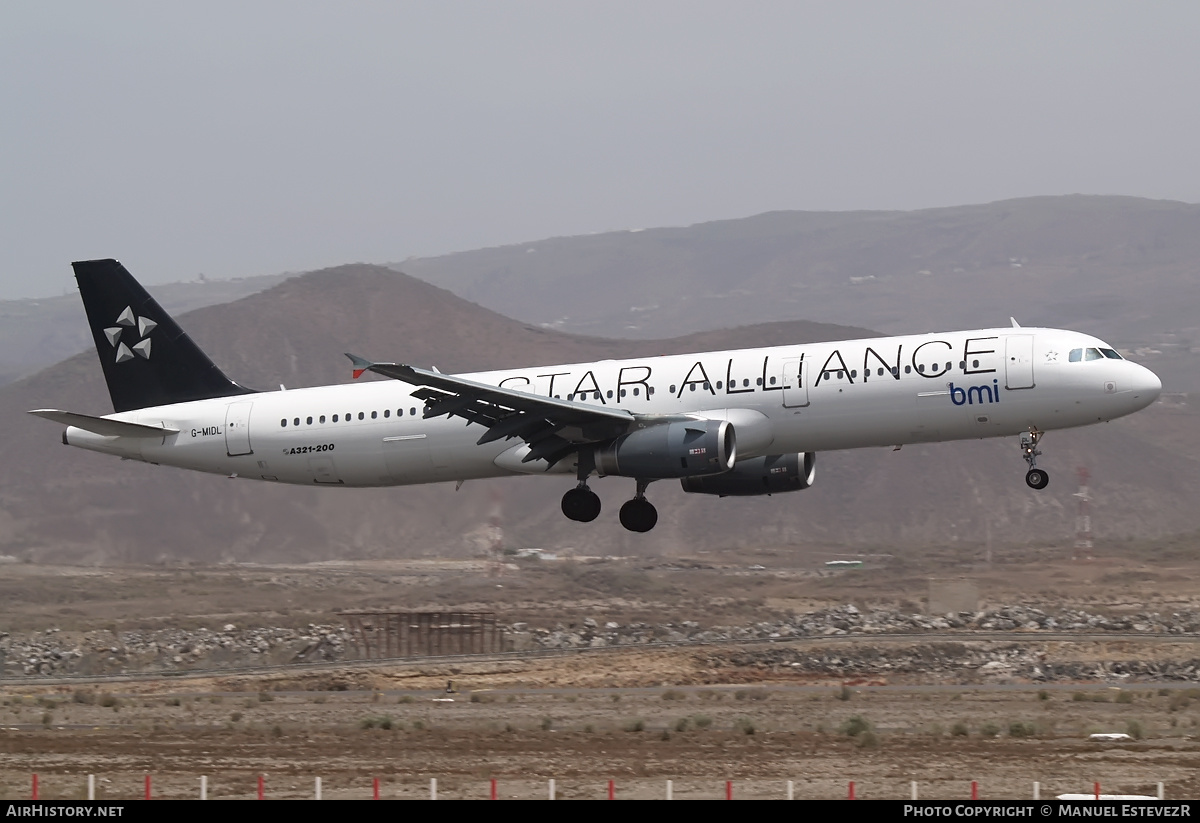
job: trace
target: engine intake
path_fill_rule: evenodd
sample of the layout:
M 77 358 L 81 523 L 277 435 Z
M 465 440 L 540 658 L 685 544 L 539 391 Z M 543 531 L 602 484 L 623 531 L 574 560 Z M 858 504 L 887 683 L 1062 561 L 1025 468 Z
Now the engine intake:
M 690 476 L 680 479 L 684 492 L 725 496 L 756 496 L 800 490 L 811 486 L 815 478 L 815 453 L 792 453 L 781 455 L 771 455 L 750 459 L 736 465 L 732 471 L 716 476 Z
M 682 420 L 661 423 L 633 431 L 595 450 L 594 459 L 598 474 L 643 478 L 682 478 L 727 472 L 734 467 L 736 459 L 736 440 L 733 425 L 725 420 Z

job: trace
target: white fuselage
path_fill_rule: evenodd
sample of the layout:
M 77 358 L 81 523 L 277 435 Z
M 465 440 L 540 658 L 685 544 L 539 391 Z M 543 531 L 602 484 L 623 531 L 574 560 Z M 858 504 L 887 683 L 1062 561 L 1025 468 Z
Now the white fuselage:
M 1014 435 L 1031 429 L 1052 430 L 1106 421 L 1142 409 L 1156 399 L 1162 385 L 1150 370 L 1110 354 L 1088 359 L 1073 352 L 1108 351 L 1107 344 L 1081 333 L 1049 329 L 1003 328 L 572 364 L 464 375 L 474 381 L 599 406 L 623 408 L 637 414 L 687 415 L 731 420 L 736 434 L 737 458 Z M 417 387 L 393 380 L 233 396 L 143 409 L 107 417 L 179 430 L 165 437 L 105 437 L 70 426 L 64 440 L 71 445 L 158 464 L 285 483 L 360 486 L 387 486 L 547 472 L 545 461 L 520 462 L 527 449 L 519 438 L 475 445 L 484 429 L 455 417 L 423 418 L 423 402 L 411 396 Z M 551 471 L 574 472 L 574 459 L 561 461 Z

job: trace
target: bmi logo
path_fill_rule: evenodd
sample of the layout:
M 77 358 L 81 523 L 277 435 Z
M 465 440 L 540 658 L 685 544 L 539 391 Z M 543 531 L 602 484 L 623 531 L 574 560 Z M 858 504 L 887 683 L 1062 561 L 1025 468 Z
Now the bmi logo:
M 145 317 L 136 317 L 128 305 L 120 314 L 113 326 L 104 328 L 104 333 L 110 344 L 116 350 L 115 362 L 119 364 L 133 359 L 135 355 L 148 360 L 151 354 L 151 341 L 147 335 L 158 325 L 155 321 Z M 140 339 L 130 347 L 121 340 L 126 329 L 132 330 L 136 328 L 136 336 Z
M 1000 402 L 1000 396 L 998 380 L 993 379 L 993 386 L 973 386 L 965 388 L 957 387 L 952 383 L 948 384 L 952 402 L 958 406 Z

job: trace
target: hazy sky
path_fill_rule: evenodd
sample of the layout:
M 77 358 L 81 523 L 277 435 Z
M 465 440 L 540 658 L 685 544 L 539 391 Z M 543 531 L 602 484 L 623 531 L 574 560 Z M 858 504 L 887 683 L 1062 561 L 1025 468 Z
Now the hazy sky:
M 770 210 L 914 209 L 1040 194 L 1095 193 L 1200 201 L 1200 4 L 1188 2 L 968 2 L 700 2 L 235 2 L 0 2 L 0 297 L 45 296 L 70 288 L 70 260 L 114 256 L 150 283 L 302 270 L 355 261 L 382 262 L 554 236 L 742 217 Z

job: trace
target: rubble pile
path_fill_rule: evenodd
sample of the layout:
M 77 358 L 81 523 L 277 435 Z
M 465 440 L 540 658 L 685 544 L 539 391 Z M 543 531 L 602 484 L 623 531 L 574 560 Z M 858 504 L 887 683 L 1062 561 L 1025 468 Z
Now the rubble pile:
M 519 648 L 522 643 L 532 647 L 554 649 L 634 645 L 658 642 L 718 642 L 887 633 L 964 632 L 1112 632 L 1180 635 L 1200 633 L 1200 612 L 1188 611 L 1170 614 L 1144 613 L 1122 616 L 1094 614 L 1078 609 L 1043 610 L 1026 606 L 1008 606 L 988 611 L 931 616 L 878 609 L 867 611 L 848 605 L 798 615 L 785 619 L 738 627 L 703 627 L 692 621 L 656 624 L 633 623 L 622 626 L 612 621 L 601 625 L 594 619 L 586 619 L 578 626 L 559 625 L 554 629 L 530 629 L 524 624 L 515 624 L 510 628 Z
M 1007 606 L 987 611 L 930 616 L 883 609 L 862 610 L 850 604 L 745 626 L 705 627 L 694 621 L 622 624 L 590 618 L 549 629 L 516 622 L 506 629 L 509 647 L 517 651 L 820 638 L 863 637 L 850 656 L 825 652 L 814 656 L 801 648 L 775 647 L 749 651 L 746 665 L 844 676 L 887 671 L 977 670 L 986 674 L 1036 680 L 1103 677 L 1140 677 L 1164 679 L 1196 679 L 1198 662 L 1161 663 L 1130 661 L 1095 664 L 1049 663 L 1027 645 L 1014 644 L 997 653 L 994 639 L 986 652 L 967 643 L 919 642 L 907 648 L 870 646 L 870 635 L 962 633 L 967 642 L 974 632 L 1036 634 L 1200 635 L 1200 612 L 1188 611 L 1166 614 L 1103 615 L 1072 608 L 1044 610 L 1027 606 Z M 0 677 L 120 674 L 138 672 L 175 672 L 346 660 L 363 656 L 347 626 L 310 624 L 302 629 L 272 627 L 242 628 L 229 624 L 216 628 L 74 633 L 52 630 L 19 636 L 0 631 Z M 727 654 L 724 665 L 743 665 Z
M 1049 682 L 1195 681 L 1200 670 L 1200 659 L 1175 660 L 1077 661 L 1053 660 L 1037 645 L 982 641 L 964 643 L 948 642 L 923 643 L 909 646 L 876 646 L 866 643 L 814 651 L 799 647 L 771 647 L 710 654 L 705 662 L 710 669 L 753 669 L 778 674 L 782 672 L 855 680 L 913 674 L 936 681 L 941 675 L 978 682 Z
M 19 638 L 0 631 L 0 676 L 91 675 L 269 665 L 343 659 L 349 642 L 348 629 L 343 626 L 311 624 L 302 630 L 272 627 L 240 629 L 231 623 L 216 629 L 167 629 L 152 631 L 65 633 L 55 629 Z

